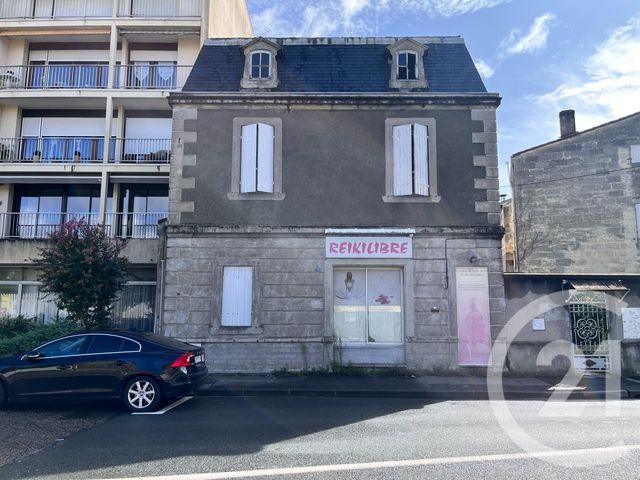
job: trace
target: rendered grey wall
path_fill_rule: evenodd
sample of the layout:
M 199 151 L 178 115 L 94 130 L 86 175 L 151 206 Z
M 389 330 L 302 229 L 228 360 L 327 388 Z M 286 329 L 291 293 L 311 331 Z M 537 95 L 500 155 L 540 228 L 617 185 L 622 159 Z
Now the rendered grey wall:
M 471 109 L 444 110 L 351 109 L 347 110 L 309 109 L 211 109 L 199 107 L 196 120 L 184 120 L 184 131 L 195 132 L 197 142 L 184 144 L 184 157 L 195 158 L 194 165 L 184 164 L 182 178 L 195 178 L 195 188 L 182 190 L 180 199 L 184 205 L 193 205 L 193 211 L 183 211 L 179 222 L 220 225 L 329 226 L 383 226 L 406 225 L 439 226 L 474 226 L 487 224 L 488 188 L 495 197 L 497 215 L 497 177 L 489 187 L 477 179 L 485 179 L 487 165 L 474 166 L 474 158 L 495 154 L 495 110 L 489 110 L 493 126 L 490 152 L 483 141 L 472 140 L 487 133 L 485 121 L 472 120 Z M 385 118 L 417 116 L 436 118 L 437 138 L 438 192 L 442 198 L 439 203 L 383 203 L 382 198 L 385 192 Z M 226 197 L 231 188 L 232 124 L 235 117 L 281 117 L 283 124 L 283 191 L 287 197 L 282 201 L 231 201 Z
M 556 273 L 632 273 L 640 271 L 640 254 L 636 224 L 635 203 L 640 203 L 640 171 L 630 161 L 630 144 L 640 144 L 640 115 L 636 115 L 576 136 L 514 156 L 512 161 L 516 222 L 519 256 L 527 249 L 532 253 L 518 263 L 520 272 Z

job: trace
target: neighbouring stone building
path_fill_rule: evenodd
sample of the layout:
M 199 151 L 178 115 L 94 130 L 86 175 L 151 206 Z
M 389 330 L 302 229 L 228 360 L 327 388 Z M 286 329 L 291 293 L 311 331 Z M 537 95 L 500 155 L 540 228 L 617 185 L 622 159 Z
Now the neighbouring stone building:
M 609 370 L 613 367 L 636 373 L 640 365 L 639 296 L 640 251 L 639 247 L 640 175 L 640 112 L 581 132 L 576 132 L 574 112 L 569 110 L 560 113 L 561 138 L 513 155 L 510 173 L 514 208 L 512 217 L 515 236 L 515 274 L 505 274 L 508 317 L 513 317 L 520 308 L 547 294 L 560 293 L 561 304 L 538 315 L 538 328 L 531 327 L 524 330 L 518 340 L 525 355 L 514 355 L 510 360 L 522 368 L 534 370 L 537 353 L 551 340 L 566 340 L 566 344 L 547 351 L 546 356 L 563 356 L 573 360 L 573 365 L 580 370 Z
M 372 366 L 401 366 L 425 370 L 449 369 L 490 363 L 489 349 L 504 324 L 505 299 L 501 269 L 501 237 L 496 138 L 496 111 L 501 97 L 487 92 L 461 37 L 425 37 L 417 38 L 335 38 L 207 40 L 182 92 L 170 95 L 173 112 L 173 148 L 169 190 L 169 220 L 165 229 L 159 286 L 162 302 L 158 327 L 162 333 L 205 346 L 212 372 L 269 372 L 276 369 L 326 368 L 336 363 Z

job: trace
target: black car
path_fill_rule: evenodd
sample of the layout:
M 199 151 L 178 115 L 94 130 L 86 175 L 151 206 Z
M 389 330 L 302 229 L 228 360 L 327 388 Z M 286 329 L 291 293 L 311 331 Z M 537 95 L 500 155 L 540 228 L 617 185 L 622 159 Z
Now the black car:
M 30 402 L 64 400 L 119 399 L 133 412 L 142 412 L 156 410 L 162 400 L 190 394 L 206 377 L 208 372 L 204 360 L 204 351 L 199 347 L 151 333 L 136 333 L 116 331 L 98 331 L 70 334 L 46 343 L 27 353 L 14 356 L 0 357 L 0 406 L 5 402 Z

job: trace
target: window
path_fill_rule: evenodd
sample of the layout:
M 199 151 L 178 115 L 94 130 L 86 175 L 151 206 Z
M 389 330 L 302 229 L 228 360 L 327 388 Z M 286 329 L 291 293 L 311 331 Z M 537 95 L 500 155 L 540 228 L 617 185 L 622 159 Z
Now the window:
M 640 162 L 640 145 L 631 145 L 630 148 L 630 155 L 631 161 L 632 163 L 636 163 Z
M 391 202 L 406 201 L 413 202 L 431 202 L 438 201 L 436 178 L 437 174 L 436 163 L 436 128 L 434 119 L 415 118 L 411 119 L 386 119 L 386 184 L 384 202 Z
M 278 77 L 277 58 L 277 54 L 281 47 L 277 44 L 263 38 L 258 38 L 250 42 L 243 47 L 245 62 L 243 76 L 240 83 L 240 87 L 246 89 L 270 89 L 278 87 L 279 83 Z
M 270 62 L 271 54 L 268 52 L 253 52 L 251 55 L 251 79 L 268 79 L 270 75 Z
M 397 75 L 399 80 L 418 80 L 417 63 L 416 54 L 408 52 L 402 52 L 398 54 L 398 71 Z
M 86 335 L 80 335 L 66 338 L 46 344 L 35 351 L 47 357 L 55 357 L 77 355 L 82 352 L 82 348 L 86 341 L 87 337 Z
M 426 78 L 425 63 L 424 58 L 427 51 L 427 46 L 411 38 L 406 38 L 388 46 L 388 50 L 391 55 L 391 67 L 389 85 L 391 89 L 405 90 L 418 89 L 425 89 L 429 87 Z
M 637 239 L 640 243 L 640 203 L 636 204 L 635 203 L 636 217 L 637 235 Z
M 379 343 L 394 344 L 402 343 L 403 335 L 403 318 L 402 273 L 400 268 L 375 269 L 363 268 L 351 268 L 349 269 L 334 269 L 333 281 L 334 295 L 334 327 L 336 336 L 344 343 L 381 344 Z
M 136 352 L 140 351 L 140 347 L 137 343 L 122 337 L 111 335 L 92 335 L 92 341 L 87 351 L 87 354 L 116 353 L 117 352 Z
M 253 295 L 252 290 L 253 278 L 253 267 L 224 267 L 223 274 L 223 284 L 222 305 L 221 326 L 246 327 L 250 327 L 252 323 L 252 307 Z
M 228 198 L 232 200 L 281 200 L 285 197 L 282 191 L 282 121 L 278 118 L 234 118 L 233 135 L 232 170 L 231 175 L 232 183 Z

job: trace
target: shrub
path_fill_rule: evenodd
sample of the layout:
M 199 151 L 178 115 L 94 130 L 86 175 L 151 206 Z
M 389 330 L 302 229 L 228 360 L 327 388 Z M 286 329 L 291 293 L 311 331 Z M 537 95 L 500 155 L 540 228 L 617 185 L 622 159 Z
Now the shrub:
M 44 324 L 28 319 L 21 317 L 0 321 L 0 355 L 8 355 L 28 352 L 43 343 L 58 337 L 78 330 L 77 323 L 67 320 L 63 320 L 48 324 Z

